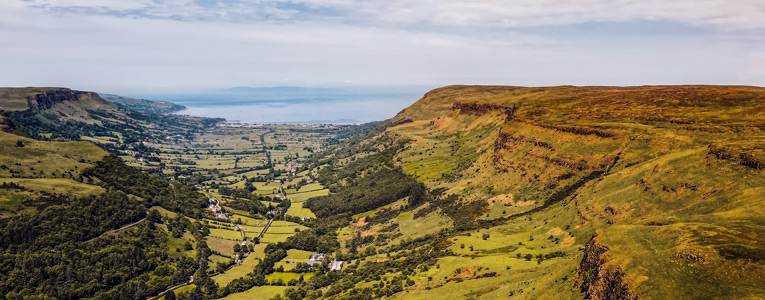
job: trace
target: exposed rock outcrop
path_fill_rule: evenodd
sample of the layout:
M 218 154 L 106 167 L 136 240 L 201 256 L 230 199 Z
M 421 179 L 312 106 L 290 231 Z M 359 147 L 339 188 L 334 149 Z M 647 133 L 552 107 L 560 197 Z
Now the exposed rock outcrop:
M 506 145 L 508 143 L 530 143 L 537 147 L 545 148 L 549 150 L 554 150 L 553 146 L 546 142 L 540 141 L 535 138 L 529 138 L 523 135 L 515 136 L 501 131 L 495 143 L 495 149 L 509 149 Z
M 68 89 L 59 89 L 57 90 L 45 91 L 34 96 L 28 97 L 27 99 L 29 106 L 29 111 L 34 113 L 51 108 L 58 103 L 66 101 L 77 101 L 82 95 L 99 96 L 96 94 L 91 92 L 75 91 Z
M 515 107 L 504 106 L 500 105 L 492 104 L 470 103 L 460 102 L 454 102 L 451 110 L 454 111 L 460 110 L 460 113 L 475 115 L 480 115 L 495 111 L 504 114 L 506 121 L 510 120 L 514 118 Z
M 524 136 L 515 136 L 501 131 L 494 144 L 494 151 L 493 164 L 495 169 L 502 172 L 509 172 L 508 168 L 501 163 L 503 158 L 500 150 L 512 150 L 512 144 L 523 143 L 529 143 L 537 147 L 543 148 L 554 152 L 554 147 L 550 144 L 546 142 L 536 140 L 535 138 L 528 138 Z M 554 165 L 567 168 L 578 171 L 586 170 L 592 168 L 582 161 L 578 162 L 569 161 L 545 155 L 537 155 L 530 153 L 526 153 L 529 155 L 546 161 Z
M 765 162 L 760 161 L 760 160 L 753 156 L 746 153 L 740 153 L 739 157 L 740 159 L 740 164 L 747 167 L 754 169 L 759 170 L 765 169 Z
M 28 106 L 28 110 L 7 112 L 5 113 L 12 118 L 24 118 L 32 116 L 38 113 L 38 112 L 52 108 L 55 104 L 67 101 L 78 101 L 81 97 L 86 96 L 98 97 L 97 93 L 90 92 L 76 91 L 64 88 L 42 92 L 27 98 Z
M 733 150 L 726 149 L 714 144 L 708 145 L 708 154 L 713 156 L 719 160 L 726 160 L 735 161 L 738 157 L 738 163 L 743 166 L 757 170 L 761 170 L 765 169 L 765 162 L 750 154 Z
M 409 123 L 411 123 L 414 121 L 411 119 L 401 119 L 403 120 L 399 120 L 394 122 L 389 126 L 393 127 Z
M 623 282 L 623 278 L 624 274 L 620 268 L 606 268 L 605 265 L 607 261 L 605 254 L 608 250 L 608 248 L 597 243 L 593 237 L 586 245 L 584 252 L 584 256 L 577 270 L 578 276 L 575 284 L 585 295 L 585 299 L 600 300 L 622 299 L 631 300 L 635 300 L 638 298 L 630 292 L 627 284 Z
M 735 156 L 726 150 L 725 149 L 714 144 L 712 144 L 708 146 L 708 155 L 713 155 L 716 159 L 723 160 L 727 160 L 731 159 Z
M 534 126 L 540 127 L 548 129 L 552 129 L 557 131 L 570 133 L 580 135 L 593 135 L 604 138 L 609 138 L 614 137 L 617 135 L 611 132 L 594 129 L 592 128 L 575 126 L 553 125 L 545 124 L 533 122 L 533 121 L 515 118 L 515 120 Z

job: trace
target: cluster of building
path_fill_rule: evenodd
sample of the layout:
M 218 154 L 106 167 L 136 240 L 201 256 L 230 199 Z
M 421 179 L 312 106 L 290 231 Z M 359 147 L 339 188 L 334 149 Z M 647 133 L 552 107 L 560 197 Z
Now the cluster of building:
M 323 264 L 322 260 L 324 259 L 325 255 L 324 253 L 313 253 L 309 258 L 309 260 L 305 263 L 310 266 L 313 267 L 321 266 Z M 345 261 L 334 260 L 330 265 L 330 271 L 340 271 L 344 262 Z M 290 262 L 288 263 L 295 264 L 300 262 Z
M 243 123 L 239 120 L 226 120 L 228 121 L 221 122 L 217 124 L 217 125 L 221 127 L 242 128 L 253 128 L 262 127 L 262 125 L 256 124 Z
M 212 197 L 209 200 L 209 204 L 207 209 L 212 212 L 212 213 L 216 218 L 227 219 L 229 218 L 223 213 L 223 212 L 219 204 L 219 202 L 216 198 Z

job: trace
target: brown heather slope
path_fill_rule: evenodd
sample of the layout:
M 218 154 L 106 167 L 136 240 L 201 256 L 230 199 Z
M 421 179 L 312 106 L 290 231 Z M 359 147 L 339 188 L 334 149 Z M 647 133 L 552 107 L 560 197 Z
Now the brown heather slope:
M 530 232 L 567 232 L 573 239 L 560 245 L 572 254 L 556 264 L 557 268 L 572 270 L 571 277 L 541 270 L 530 277 L 509 273 L 498 290 L 481 294 L 483 298 L 492 298 L 499 290 L 525 299 L 558 297 L 562 290 L 577 290 L 587 299 L 689 299 L 694 298 L 765 299 L 765 272 L 765 88 L 740 86 L 552 87 L 536 88 L 481 86 L 452 86 L 434 90 L 392 119 L 388 131 L 407 145 L 395 158 L 406 173 L 414 175 L 430 189 L 445 190 L 438 201 L 457 198 L 463 208 L 460 215 L 473 214 L 469 226 L 481 230 L 511 226 L 516 234 L 528 223 L 543 219 L 545 224 L 534 225 Z M 435 295 L 443 286 L 417 294 Z M 533 284 L 518 284 L 520 279 L 530 279 Z M 483 208 L 477 212 L 466 209 L 477 205 Z

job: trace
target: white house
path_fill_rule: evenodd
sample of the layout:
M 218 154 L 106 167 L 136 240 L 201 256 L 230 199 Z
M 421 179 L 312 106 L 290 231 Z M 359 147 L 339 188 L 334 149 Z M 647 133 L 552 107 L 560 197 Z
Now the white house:
M 339 261 L 335 260 L 336 261 L 333 261 L 330 267 L 330 271 L 340 271 L 342 268 L 343 261 Z

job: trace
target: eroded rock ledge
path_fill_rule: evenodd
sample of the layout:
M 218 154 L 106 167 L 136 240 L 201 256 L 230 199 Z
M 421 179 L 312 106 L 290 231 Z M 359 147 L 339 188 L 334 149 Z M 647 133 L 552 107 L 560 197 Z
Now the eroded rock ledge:
M 630 292 L 627 284 L 623 282 L 623 278 L 624 274 L 620 268 L 606 268 L 607 257 L 604 255 L 608 248 L 597 243 L 594 238 L 585 245 L 584 256 L 577 270 L 578 276 L 574 286 L 578 288 L 585 294 L 585 299 L 599 300 L 604 299 L 618 299 L 635 300 L 638 298 Z
M 451 110 L 454 111 L 460 110 L 460 113 L 476 115 L 480 115 L 496 111 L 501 113 L 505 115 L 505 119 L 506 121 L 510 120 L 514 118 L 515 107 L 504 106 L 500 105 L 492 104 L 470 103 L 462 102 L 454 102 Z
M 77 101 L 82 95 L 93 94 L 90 96 L 97 96 L 96 94 L 91 92 L 75 91 L 68 89 L 59 89 L 57 90 L 45 91 L 34 96 L 28 97 L 27 99 L 29 106 L 29 111 L 32 113 L 36 113 L 40 111 L 48 109 L 54 106 L 55 104 L 66 101 Z

